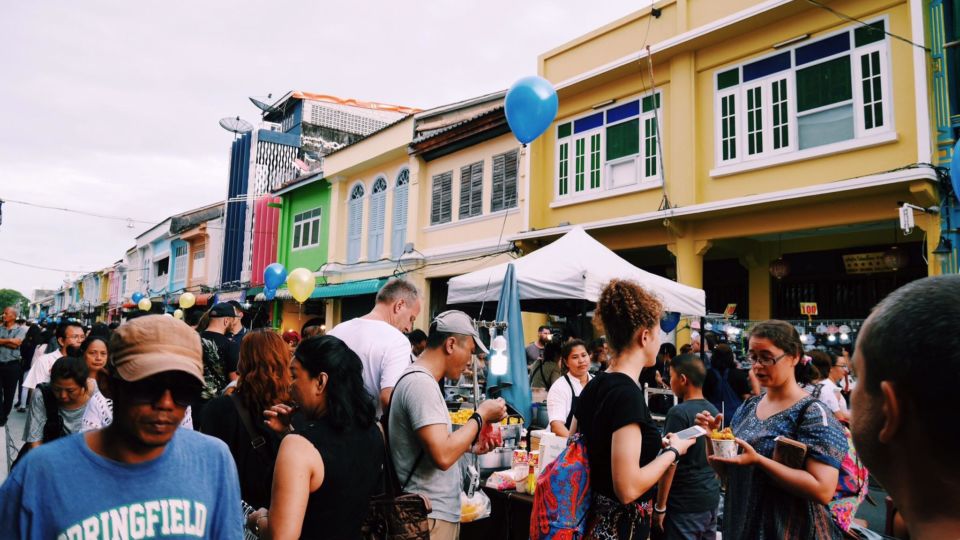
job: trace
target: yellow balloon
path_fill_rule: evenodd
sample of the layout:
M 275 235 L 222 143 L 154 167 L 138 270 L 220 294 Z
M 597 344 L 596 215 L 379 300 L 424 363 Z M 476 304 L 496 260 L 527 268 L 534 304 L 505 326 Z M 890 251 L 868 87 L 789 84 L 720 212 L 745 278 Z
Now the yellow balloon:
M 177 309 L 173 312 L 173 316 L 175 319 L 182 320 L 184 315 L 183 311 L 181 309 Z
M 144 298 L 140 300 L 138 304 L 138 308 L 143 311 L 148 311 L 152 308 L 152 303 L 150 299 L 148 298 Z
M 287 285 L 290 292 L 294 299 L 301 303 L 307 300 L 313 292 L 315 288 L 315 279 L 312 272 L 309 269 L 301 267 L 293 270 L 288 274 L 287 281 Z
M 182 309 L 188 309 L 194 306 L 196 301 L 196 298 L 194 294 L 189 292 L 184 292 L 179 299 L 179 304 Z

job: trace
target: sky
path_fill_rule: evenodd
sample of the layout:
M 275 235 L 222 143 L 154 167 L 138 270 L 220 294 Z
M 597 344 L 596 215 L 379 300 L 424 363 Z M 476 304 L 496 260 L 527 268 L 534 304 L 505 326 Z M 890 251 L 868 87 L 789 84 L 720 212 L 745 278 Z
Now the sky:
M 508 88 L 515 79 L 536 73 L 536 56 L 650 4 L 647 0 L 587 2 L 576 0 L 371 2 L 229 1 L 107 2 L 83 1 L 6 2 L 0 17 L 0 113 L 5 129 L 0 130 L 0 199 L 4 199 L 0 229 L 0 288 L 14 288 L 30 298 L 35 288 L 57 289 L 67 277 L 113 265 L 150 225 L 27 206 L 18 201 L 156 223 L 172 215 L 226 198 L 229 148 L 232 135 L 218 127 L 219 118 L 239 116 L 255 123 L 260 116 L 247 97 L 281 96 L 292 89 L 426 109 Z M 17 262 L 51 269 L 29 268 Z

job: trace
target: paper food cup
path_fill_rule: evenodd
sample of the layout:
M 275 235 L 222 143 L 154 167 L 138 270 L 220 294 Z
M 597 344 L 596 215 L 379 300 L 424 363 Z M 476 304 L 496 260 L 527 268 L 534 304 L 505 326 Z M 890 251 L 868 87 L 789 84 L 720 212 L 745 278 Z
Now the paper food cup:
M 735 440 L 727 439 L 711 439 L 712 446 L 714 455 L 719 457 L 728 458 L 736 457 L 738 453 L 738 446 Z

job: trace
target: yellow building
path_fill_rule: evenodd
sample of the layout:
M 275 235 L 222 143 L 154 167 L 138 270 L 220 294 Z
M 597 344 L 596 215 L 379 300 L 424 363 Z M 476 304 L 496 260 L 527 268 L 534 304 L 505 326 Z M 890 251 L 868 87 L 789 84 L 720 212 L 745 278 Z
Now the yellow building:
M 431 317 L 446 308 L 446 283 L 450 277 L 511 259 L 512 243 L 506 239 L 527 228 L 525 152 L 510 132 L 505 119 L 503 105 L 504 91 L 415 114 L 324 158 L 324 176 L 331 189 L 329 261 L 316 273 L 330 283 L 372 283 L 363 280 L 383 280 L 392 275 L 403 275 L 423 290 L 424 302 L 416 327 L 426 330 Z M 365 287 L 358 288 L 367 294 L 329 299 L 326 311 L 326 326 L 367 313 L 374 303 L 374 295 Z M 493 318 L 494 312 L 488 307 L 483 316 Z
M 897 226 L 900 201 L 926 208 L 938 204 L 937 177 L 931 166 L 931 125 L 924 50 L 895 36 L 923 45 L 924 29 L 919 1 L 837 0 L 822 8 L 815 3 L 781 0 L 663 0 L 539 56 L 539 73 L 556 85 L 560 102 L 557 120 L 531 147 L 529 215 L 521 233 L 505 237 L 531 250 L 578 225 L 638 266 L 706 290 L 709 312 L 721 312 L 732 302 L 740 318 L 800 318 L 799 301 L 818 302 L 821 318 L 861 318 L 885 294 L 906 281 L 938 271 L 932 252 L 939 235 L 939 217 L 914 210 L 916 225 L 908 235 Z

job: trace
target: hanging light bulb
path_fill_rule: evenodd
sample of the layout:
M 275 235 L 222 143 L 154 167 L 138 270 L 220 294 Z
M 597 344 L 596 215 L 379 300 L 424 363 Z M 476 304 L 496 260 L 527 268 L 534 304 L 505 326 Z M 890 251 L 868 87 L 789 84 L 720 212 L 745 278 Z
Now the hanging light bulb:
M 491 375 L 505 375 L 508 370 L 507 339 L 503 336 L 497 336 L 496 328 L 490 327 L 490 332 L 491 342 L 489 362 L 489 367 Z
M 828 339 L 829 342 L 834 342 L 837 340 L 837 336 L 834 334 L 829 334 L 827 339 Z

